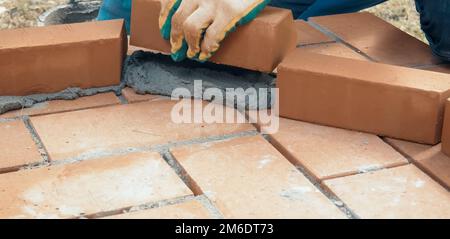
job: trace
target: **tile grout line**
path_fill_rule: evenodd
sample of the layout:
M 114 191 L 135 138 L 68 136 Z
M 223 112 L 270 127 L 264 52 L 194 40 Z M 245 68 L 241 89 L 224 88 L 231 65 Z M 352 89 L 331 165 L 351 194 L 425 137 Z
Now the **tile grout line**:
M 38 148 L 40 154 L 43 160 L 41 164 L 44 165 L 49 165 L 50 163 L 50 158 L 47 149 L 46 149 L 44 144 L 41 139 L 33 125 L 28 116 L 23 116 L 22 119 L 32 138 Z M 22 167 L 26 169 L 28 167 Z
M 382 137 L 382 140 L 391 147 L 398 152 L 408 160 L 409 164 L 409 165 L 413 165 L 428 176 L 434 181 L 436 182 L 448 191 L 450 191 L 450 187 L 446 185 L 444 181 L 443 181 L 438 177 L 432 174 L 431 171 L 424 167 L 420 164 L 416 162 L 413 158 L 404 152 L 399 148 Z
M 301 165 L 296 165 L 291 162 L 283 152 L 282 152 L 275 146 L 271 140 L 269 135 L 261 134 L 263 138 L 277 150 L 280 154 L 284 156 L 287 161 L 296 168 L 299 172 L 303 174 L 312 185 L 324 195 L 326 196 L 328 200 L 342 212 L 345 214 L 348 219 L 360 219 L 360 217 L 352 210 L 347 206 L 343 200 L 342 200 L 335 194 L 330 190 L 324 187 L 319 180 L 318 180 L 312 175 Z
M 73 218 L 78 219 L 83 218 L 92 219 L 97 219 L 102 218 L 119 215 L 125 215 L 131 213 L 138 212 L 160 208 L 167 206 L 177 205 L 194 200 L 196 197 L 192 195 L 184 195 L 186 196 L 175 197 L 177 198 L 166 199 L 150 202 L 142 204 L 135 206 L 129 206 L 118 209 L 93 213 L 76 217 Z
M 165 151 L 160 153 L 163 158 L 167 163 L 175 172 L 178 176 L 185 184 L 194 194 L 194 195 L 199 197 L 203 195 L 204 199 L 201 203 L 207 208 L 211 215 L 218 218 L 225 218 L 220 211 L 210 199 L 203 191 L 197 183 L 189 174 L 170 151 L 170 148 Z
M 340 43 L 344 45 L 360 55 L 364 57 L 370 61 L 375 62 L 379 62 L 377 61 L 368 55 L 352 45 L 333 33 L 333 32 L 327 29 L 312 21 L 309 21 L 308 19 L 307 23 L 316 29 L 325 34 L 333 39 L 338 43 Z
M 396 146 L 388 141 L 385 137 L 382 137 L 378 136 L 382 141 L 388 145 L 393 149 L 404 157 L 405 157 L 405 158 L 408 162 L 408 164 L 414 164 L 414 161 L 411 157 L 401 150 Z
M 130 103 L 123 94 L 119 94 L 121 95 L 116 95 L 116 96 L 119 100 L 120 101 L 120 105 L 125 105 L 130 104 Z
M 106 157 L 115 156 L 120 156 L 125 155 L 130 153 L 147 152 L 156 152 L 161 153 L 168 149 L 176 148 L 184 146 L 195 145 L 211 142 L 219 142 L 247 136 L 257 135 L 256 129 L 247 131 L 240 132 L 222 135 L 208 137 L 191 139 L 183 141 L 174 142 L 170 142 L 166 144 L 157 145 L 146 147 L 138 147 L 140 148 L 131 147 L 121 148 L 116 150 L 104 151 L 85 154 L 80 155 L 75 157 L 58 160 L 50 160 L 49 155 L 42 142 L 38 136 L 37 133 L 33 132 L 33 138 L 36 136 L 37 144 L 41 144 L 45 154 L 46 158 L 43 162 L 20 168 L 19 170 L 30 170 L 49 166 L 66 165 L 73 163 L 85 161 L 98 159 Z M 35 131 L 31 123 L 27 127 L 30 132 Z
M 317 46 L 330 44 L 337 43 L 335 40 L 331 40 L 329 41 L 320 42 L 312 43 L 302 44 L 298 44 L 297 43 L 296 48 L 306 48 L 312 46 Z

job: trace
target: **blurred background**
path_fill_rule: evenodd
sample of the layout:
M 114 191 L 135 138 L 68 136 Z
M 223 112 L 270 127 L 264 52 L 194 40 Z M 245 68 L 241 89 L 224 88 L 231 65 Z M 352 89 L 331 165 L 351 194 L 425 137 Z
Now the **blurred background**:
M 27 27 L 32 26 L 36 26 L 37 22 L 36 19 L 43 13 L 53 7 L 70 2 L 72 0 L 0 0 L 0 29 L 15 28 Z M 367 10 L 384 19 L 410 34 L 419 39 L 426 42 L 423 34 L 420 28 L 419 17 L 415 9 L 414 0 L 390 0 L 385 3 Z M 86 2 L 90 0 L 82 0 Z

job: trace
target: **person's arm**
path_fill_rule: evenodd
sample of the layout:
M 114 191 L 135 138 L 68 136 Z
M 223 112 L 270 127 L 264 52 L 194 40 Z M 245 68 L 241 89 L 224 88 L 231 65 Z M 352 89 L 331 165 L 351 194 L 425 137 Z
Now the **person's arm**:
M 162 0 L 162 8 L 160 16 L 160 27 L 162 36 L 171 42 L 172 50 L 172 58 L 177 61 L 181 61 L 187 57 L 201 62 L 206 61 L 219 49 L 221 41 L 225 38 L 228 33 L 232 31 L 238 26 L 246 23 L 254 19 L 257 15 L 271 0 Z

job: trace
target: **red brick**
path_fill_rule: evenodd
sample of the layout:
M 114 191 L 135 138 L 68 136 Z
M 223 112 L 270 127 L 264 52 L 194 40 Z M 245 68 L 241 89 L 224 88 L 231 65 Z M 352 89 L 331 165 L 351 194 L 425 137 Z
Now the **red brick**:
M 441 145 L 433 146 L 418 144 L 405 141 L 398 140 L 392 139 L 387 139 L 387 141 L 405 155 L 407 156 L 421 169 L 442 185 L 449 189 L 450 189 L 450 158 L 441 152 Z
M 437 144 L 440 140 L 440 130 L 442 126 L 442 114 L 445 100 L 450 96 L 450 78 L 445 74 L 377 63 L 309 53 L 297 49 L 285 59 L 278 68 L 278 82 L 280 101 L 280 116 L 288 118 L 355 130 L 428 144 Z
M 134 103 L 139 102 L 148 101 L 161 98 L 160 96 L 156 95 L 147 94 L 143 95 L 138 94 L 131 88 L 126 88 L 122 90 L 122 94 L 129 103 Z
M 307 46 L 306 46 L 299 48 L 308 52 L 320 54 L 325 55 L 335 56 L 354 59 L 358 60 L 369 61 L 367 58 L 351 49 L 340 43 L 327 43 L 323 44 L 318 44 Z
M 208 196 L 226 218 L 341 218 L 346 216 L 336 207 L 319 191 L 292 165 L 266 141 L 260 136 L 247 137 L 180 148 L 173 150 L 173 154 L 192 178 L 198 187 L 197 191 L 202 191 Z
M 4 30 L 0 32 L 0 85 L 0 95 L 27 95 L 37 93 L 43 93 L 58 92 L 70 87 L 76 87 L 87 88 L 107 86 L 120 84 L 123 60 L 126 53 L 126 37 L 123 20 L 108 21 L 49 26 L 45 27 Z
M 162 100 L 94 109 L 52 115 L 32 117 L 31 121 L 47 149 L 51 160 L 57 160 L 75 157 L 83 157 L 94 154 L 100 151 L 112 151 L 134 147 L 148 147 L 178 141 L 235 133 L 254 129 L 250 124 L 229 124 L 187 123 L 178 124 L 173 122 L 171 118 L 171 112 L 174 106 L 178 105 L 178 101 Z M 185 102 L 187 108 L 192 106 Z
M 297 20 L 296 19 L 295 24 L 297 30 L 298 36 L 297 46 L 298 46 L 321 43 L 328 42 L 333 42 L 334 40 L 310 25 L 306 22 L 302 20 Z
M 18 120 L 17 121 L 5 122 L 0 123 L 0 146 L 2 155 L 0 159 L 0 172 L 12 170 L 29 164 L 36 163 L 42 160 L 42 159 L 37 147 L 24 123 Z
M 289 10 L 270 7 L 266 7 L 254 20 L 247 24 L 238 28 L 236 32 L 230 33 L 225 40 L 221 43 L 221 47 L 211 60 L 216 63 L 235 66 L 263 72 L 272 72 L 288 52 L 295 47 L 297 40 L 297 36 L 291 11 Z M 170 43 L 161 37 L 158 22 L 161 5 L 159 0 L 133 0 L 131 27 L 131 45 L 154 50 L 164 53 L 170 53 Z
M 105 93 L 92 96 L 82 97 L 78 99 L 72 100 L 57 100 L 45 102 L 37 104 L 30 108 L 26 108 L 19 110 L 8 112 L 0 116 L 0 118 L 6 118 L 17 117 L 26 115 L 33 116 L 65 112 L 77 110 L 94 108 L 103 106 L 107 106 L 116 104 L 120 104 L 120 100 L 116 97 L 114 93 Z
M 138 211 L 108 217 L 105 219 L 210 219 L 212 218 L 207 209 L 200 203 L 198 201 L 192 200 L 184 203 L 166 206 L 146 210 Z
M 366 12 L 360 13 L 356 13 L 337 15 L 310 18 L 311 21 L 329 30 L 348 43 L 352 45 L 368 55 L 375 60 L 383 63 L 407 66 L 426 65 L 441 62 L 434 57 L 428 45 L 402 31 L 394 26 L 375 16 Z
M 447 99 L 445 110 L 444 119 L 444 123 L 442 133 L 442 150 L 446 155 L 450 156 L 450 99 Z
M 0 218 L 60 218 L 77 217 L 102 212 L 118 210 L 128 207 L 193 194 L 161 157 L 158 153 L 136 153 L 127 155 L 86 161 L 72 164 L 55 166 L 0 175 Z
M 447 190 L 442 187 L 413 165 L 408 165 L 395 168 L 330 180 L 325 180 L 325 185 L 331 189 L 350 209 L 362 218 L 406 218 L 410 219 L 415 218 L 450 218 L 450 195 Z
M 279 132 L 270 136 L 271 141 L 275 144 L 279 151 L 288 158 L 296 165 L 302 166 L 318 179 L 322 180 L 359 173 L 363 173 L 371 170 L 396 166 L 407 164 L 407 160 L 401 155 L 377 136 L 369 134 L 317 125 L 282 118 L 280 121 L 280 127 Z

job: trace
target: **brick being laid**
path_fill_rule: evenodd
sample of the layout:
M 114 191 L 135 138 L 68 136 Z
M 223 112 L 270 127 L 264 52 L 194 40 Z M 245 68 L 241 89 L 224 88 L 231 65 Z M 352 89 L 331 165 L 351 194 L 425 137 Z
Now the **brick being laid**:
M 90 88 L 107 86 L 120 84 L 122 64 L 127 50 L 127 40 L 123 20 L 108 21 L 49 26 L 45 27 L 4 30 L 0 31 L 0 95 L 11 95 L 20 96 L 38 93 L 49 93 L 61 91 L 70 87 Z
M 280 64 L 277 84 L 280 90 L 280 116 L 292 119 L 355 130 L 428 144 L 440 143 L 444 103 L 450 95 L 450 79 L 447 74 L 357 60 L 316 54 L 307 52 L 301 49 L 296 49 Z
M 271 7 L 267 7 L 254 20 L 247 24 L 238 28 L 236 32 L 230 33 L 226 39 L 221 43 L 221 47 L 211 59 L 212 62 L 244 68 L 268 73 L 272 72 L 290 50 L 294 48 L 297 42 L 297 33 L 295 29 L 293 17 L 290 10 Z M 159 0 L 134 0 L 132 8 L 130 44 L 136 46 L 158 51 L 164 53 L 170 53 L 170 43 L 161 37 L 158 22 L 161 4 Z

